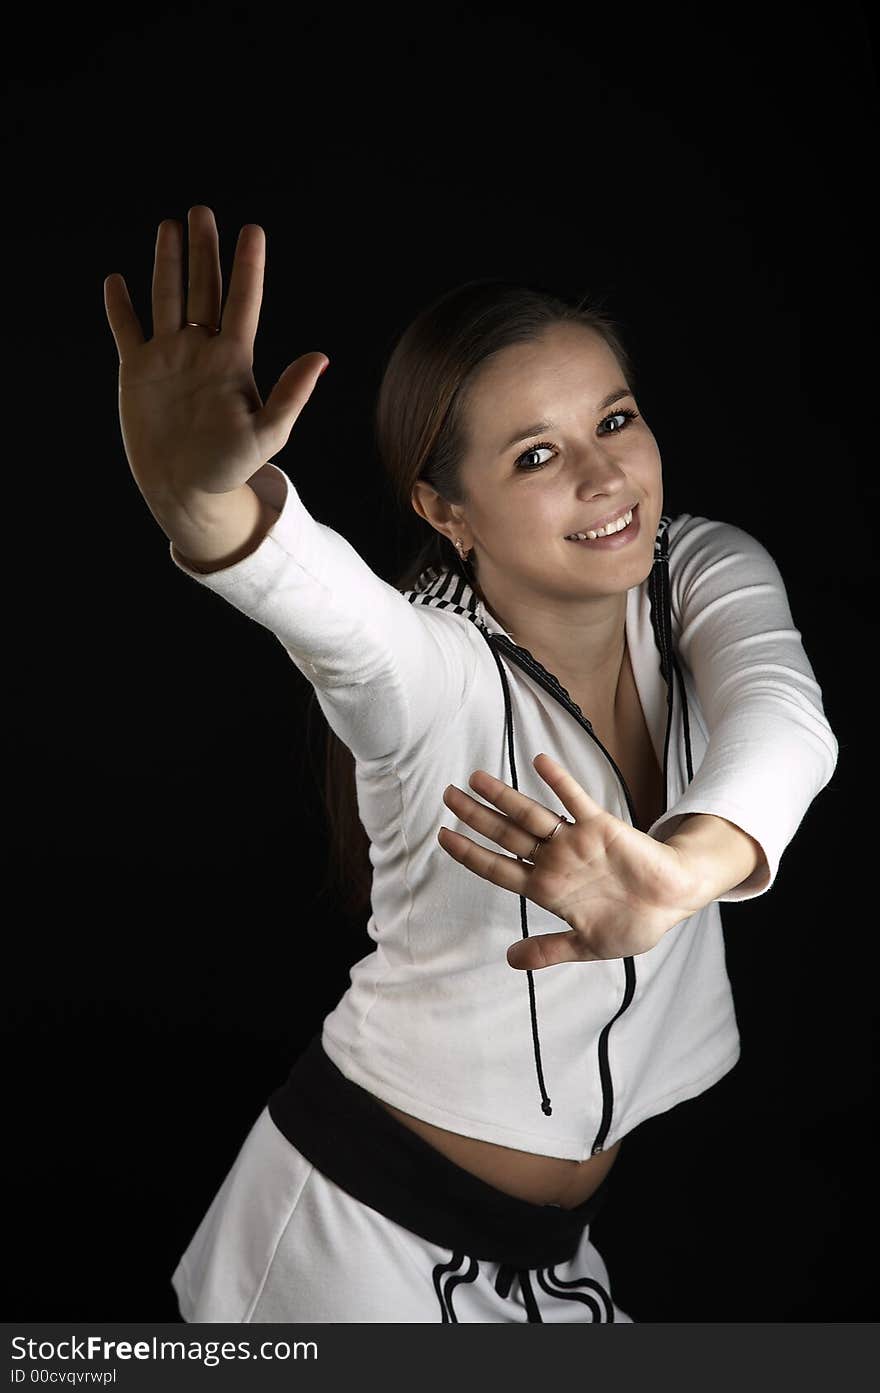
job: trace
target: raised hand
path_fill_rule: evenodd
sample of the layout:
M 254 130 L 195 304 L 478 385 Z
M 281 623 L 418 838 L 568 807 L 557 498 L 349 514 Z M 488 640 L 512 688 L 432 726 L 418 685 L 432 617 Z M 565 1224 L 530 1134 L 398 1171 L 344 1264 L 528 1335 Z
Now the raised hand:
M 450 784 L 444 792 L 444 801 L 459 819 L 512 854 L 495 853 L 454 830 L 440 827 L 437 838 L 444 850 L 470 871 L 547 909 L 571 926 L 567 931 L 538 934 L 510 945 L 507 962 L 517 969 L 536 969 L 564 962 L 618 958 L 647 952 L 672 928 L 703 906 L 697 879 L 685 857 L 675 848 L 649 836 L 600 807 L 558 762 L 542 753 L 533 760 L 534 767 L 575 821 L 563 823 L 549 841 L 535 842 L 548 837 L 559 822 L 559 815 L 481 769 L 471 774 L 470 786 L 494 806 L 490 807 Z
M 284 445 L 328 358 L 318 351 L 300 356 L 285 369 L 264 406 L 252 373 L 253 351 L 261 304 L 265 261 L 265 233 L 258 224 L 247 224 L 240 229 L 226 304 L 222 309 L 222 284 L 217 226 L 211 209 L 201 204 L 189 209 L 189 272 L 186 305 L 183 298 L 182 228 L 174 219 L 158 224 L 152 284 L 153 338 L 146 340 L 122 276 L 114 273 L 104 280 L 105 309 L 119 355 L 119 412 L 125 450 L 137 485 L 150 504 L 187 508 L 205 497 L 239 490 Z M 220 332 L 185 325 L 188 320 L 219 327 Z

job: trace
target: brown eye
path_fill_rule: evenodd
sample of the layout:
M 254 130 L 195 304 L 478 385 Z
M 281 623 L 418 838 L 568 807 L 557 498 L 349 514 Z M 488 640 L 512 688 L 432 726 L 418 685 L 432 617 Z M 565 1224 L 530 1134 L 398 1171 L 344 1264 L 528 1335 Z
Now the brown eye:
M 532 447 L 520 456 L 515 463 L 516 468 L 529 472 L 542 467 L 548 461 L 541 461 L 531 464 L 523 464 L 522 461 L 527 460 L 529 456 L 537 453 L 543 450 L 554 451 L 556 448 L 548 443 L 540 443 L 539 445 Z
M 599 426 L 604 425 L 606 421 L 612 420 L 616 417 L 623 417 L 626 423 L 614 431 L 604 432 L 607 433 L 619 433 L 621 429 L 625 429 L 628 422 L 637 418 L 639 414 L 630 408 L 621 408 L 603 419 Z

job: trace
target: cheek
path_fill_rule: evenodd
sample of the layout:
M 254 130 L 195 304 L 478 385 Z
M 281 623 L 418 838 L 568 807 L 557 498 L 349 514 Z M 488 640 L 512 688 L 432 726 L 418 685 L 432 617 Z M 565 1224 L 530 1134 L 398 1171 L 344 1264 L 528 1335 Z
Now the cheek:
M 660 451 L 655 438 L 651 436 L 650 441 L 640 458 L 638 467 L 646 488 L 656 488 L 662 483 L 662 461 Z
M 639 457 L 631 461 L 628 473 L 630 480 L 640 492 L 644 494 L 649 501 L 651 508 L 656 508 L 659 517 L 662 506 L 663 480 L 662 475 L 662 465 L 659 452 L 656 448 L 648 448 L 640 452 Z
M 491 513 L 484 512 L 481 518 L 482 533 L 497 552 L 510 553 L 522 545 L 522 540 L 535 532 L 544 530 L 558 513 L 538 491 L 521 490 L 499 502 Z

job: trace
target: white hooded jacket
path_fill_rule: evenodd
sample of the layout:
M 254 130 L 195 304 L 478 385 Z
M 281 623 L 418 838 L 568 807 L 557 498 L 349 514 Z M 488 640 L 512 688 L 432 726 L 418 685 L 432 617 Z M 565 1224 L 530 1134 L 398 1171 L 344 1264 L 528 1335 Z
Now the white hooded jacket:
M 530 762 L 542 750 L 562 764 L 598 803 L 626 822 L 634 822 L 631 797 L 619 770 L 559 681 L 500 627 L 459 571 L 428 569 L 405 594 L 380 578 L 339 533 L 312 517 L 285 472 L 269 462 L 249 482 L 281 515 L 250 556 L 206 575 L 189 568 L 170 543 L 174 565 L 272 632 L 310 683 L 329 725 L 355 755 L 359 814 L 369 836 L 373 879 L 367 932 L 375 947 L 351 967 L 349 987 L 322 1023 L 323 1049 L 344 1075 L 379 1098 L 447 1130 L 529 1152 L 580 1161 L 613 1145 L 642 1121 L 706 1090 L 736 1064 L 740 1046 L 717 900 L 674 927 L 648 952 L 629 958 L 558 964 L 533 973 L 509 967 L 505 950 L 520 935 L 560 931 L 563 920 L 462 867 L 436 841 L 442 824 L 497 852 L 500 848 L 457 819 L 441 798 L 450 782 L 467 789 L 471 772 L 482 767 L 561 815 L 566 813 Z M 768 864 L 720 899 L 733 902 L 766 893 L 776 878 L 780 856 L 836 767 L 838 748 L 777 567 L 762 543 L 734 525 L 684 513 L 659 521 L 652 574 L 627 592 L 626 638 L 638 694 L 666 785 L 666 806 L 647 833 L 667 837 L 686 813 L 710 813 L 736 824 L 759 842 Z

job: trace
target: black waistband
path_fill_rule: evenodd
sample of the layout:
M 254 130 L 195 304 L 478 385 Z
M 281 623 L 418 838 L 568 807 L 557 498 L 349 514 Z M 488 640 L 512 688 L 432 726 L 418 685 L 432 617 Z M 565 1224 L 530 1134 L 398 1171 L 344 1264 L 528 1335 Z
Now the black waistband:
M 285 1083 L 272 1093 L 266 1106 L 278 1129 L 320 1172 L 358 1200 L 433 1243 L 481 1259 L 509 1264 L 517 1268 L 542 1268 L 567 1261 L 574 1255 L 586 1225 L 594 1218 L 606 1197 L 610 1173 L 587 1200 L 573 1209 L 532 1203 L 505 1193 L 457 1165 L 386 1111 L 367 1090 L 345 1077 L 324 1050 L 320 1031 L 294 1064 Z

